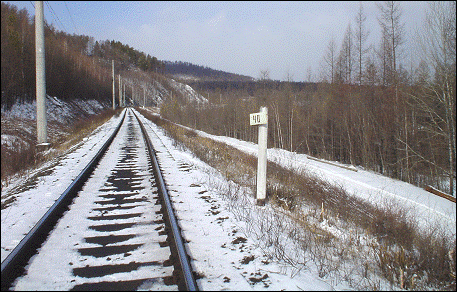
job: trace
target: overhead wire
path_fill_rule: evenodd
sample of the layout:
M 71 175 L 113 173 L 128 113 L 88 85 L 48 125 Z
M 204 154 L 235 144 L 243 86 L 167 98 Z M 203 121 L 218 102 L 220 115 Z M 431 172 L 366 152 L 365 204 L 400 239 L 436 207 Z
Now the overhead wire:
M 48 1 L 44 1 L 46 4 L 50 12 L 52 12 L 53 16 L 57 24 L 57 19 L 60 23 L 63 31 L 66 31 L 66 29 L 62 22 L 60 20 L 56 13 Z M 80 34 L 78 30 L 74 20 L 66 2 L 64 1 L 65 6 L 70 17 L 72 23 L 75 29 L 75 33 L 79 35 Z M 33 1 L 29 1 L 34 9 L 35 9 L 35 5 L 34 5 Z M 46 26 L 49 28 L 50 28 L 48 24 L 46 22 Z
M 76 34 L 80 35 L 80 33 L 79 33 L 75 23 L 68 7 L 65 1 L 64 2 L 64 3 L 70 16 L 70 18 L 72 22 L 75 29 Z
M 61 22 L 59 18 L 50 4 L 49 1 L 45 1 L 46 4 L 52 13 L 55 17 L 56 20 L 57 18 L 56 22 L 56 24 L 58 19 L 58 21 L 62 27 L 62 29 L 61 30 L 68 33 L 67 29 L 65 27 L 62 22 Z
M 51 31 L 52 31 L 51 26 L 49 25 L 45 19 L 44 18 L 44 23 L 45 27 Z M 36 8 L 33 2 L 34 1 L 29 1 L 34 9 L 36 10 Z M 57 41 L 57 38 L 55 34 L 52 34 L 55 40 L 56 39 Z M 45 1 L 43 2 L 47 2 L 48 1 Z M 49 5 L 48 3 L 46 4 Z
M 44 25 L 50 30 L 51 30 L 51 28 L 46 21 L 45 19 L 44 21 Z M 30 2 L 32 6 L 35 10 L 36 12 L 36 8 L 34 4 L 33 5 L 33 1 L 28 1 Z

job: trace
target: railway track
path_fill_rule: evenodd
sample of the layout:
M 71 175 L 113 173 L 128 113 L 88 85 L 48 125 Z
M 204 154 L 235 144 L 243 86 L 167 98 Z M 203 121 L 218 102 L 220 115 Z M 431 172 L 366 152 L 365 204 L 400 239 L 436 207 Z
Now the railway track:
M 92 161 L 67 189 L 50 209 L 1 264 L 2 290 L 135 290 L 139 289 L 156 290 L 198 290 L 175 216 L 153 148 L 145 129 L 133 110 L 125 109 L 123 118 L 113 135 L 103 147 Z

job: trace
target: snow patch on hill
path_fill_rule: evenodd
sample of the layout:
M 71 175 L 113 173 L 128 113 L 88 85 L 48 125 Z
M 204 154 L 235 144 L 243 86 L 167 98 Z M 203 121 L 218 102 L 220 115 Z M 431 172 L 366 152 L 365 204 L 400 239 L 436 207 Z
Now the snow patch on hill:
M 170 84 L 174 89 L 178 91 L 185 97 L 187 103 L 188 102 L 206 103 L 209 101 L 201 95 L 196 92 L 191 86 L 178 82 L 173 79 L 169 79 Z
M 36 100 L 25 102 L 17 101 L 11 108 L 7 109 L 3 105 L 1 111 L 1 140 L 2 150 L 8 151 L 9 150 L 15 151 L 19 148 L 26 148 L 36 142 Z M 65 131 L 66 126 L 73 125 L 76 121 L 99 112 L 107 106 L 96 100 L 82 100 L 78 99 L 67 102 L 59 99 L 56 97 L 47 96 L 46 103 L 47 133 L 49 137 L 58 137 L 66 134 Z
M 167 78 L 161 81 L 154 80 L 137 82 L 137 80 L 125 78 L 124 83 L 131 88 L 136 88 L 133 99 L 129 95 L 127 105 L 144 106 L 159 106 L 166 100 L 170 98 L 182 98 L 187 103 L 206 103 L 209 101 L 194 90 L 191 86 L 177 81 L 171 78 Z M 139 94 L 137 91 L 139 87 Z
M 105 106 L 96 100 L 86 100 L 76 99 L 69 102 L 62 101 L 56 97 L 52 97 L 48 95 L 46 99 L 46 109 L 47 121 L 56 121 L 65 124 L 71 123 L 71 121 L 79 117 L 87 115 L 95 114 L 105 107 Z M 25 119 L 36 120 L 36 99 L 31 102 L 17 102 L 8 110 L 2 106 L 1 113 L 2 119 Z

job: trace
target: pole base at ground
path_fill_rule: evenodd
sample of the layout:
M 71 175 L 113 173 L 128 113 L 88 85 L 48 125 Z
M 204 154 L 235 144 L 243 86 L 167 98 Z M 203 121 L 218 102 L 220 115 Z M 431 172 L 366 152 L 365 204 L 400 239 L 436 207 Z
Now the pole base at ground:
M 265 206 L 265 199 L 258 199 L 257 198 L 256 205 L 261 206 Z
M 38 152 L 42 152 L 47 150 L 50 149 L 51 145 L 50 143 L 41 143 L 36 145 L 36 151 Z

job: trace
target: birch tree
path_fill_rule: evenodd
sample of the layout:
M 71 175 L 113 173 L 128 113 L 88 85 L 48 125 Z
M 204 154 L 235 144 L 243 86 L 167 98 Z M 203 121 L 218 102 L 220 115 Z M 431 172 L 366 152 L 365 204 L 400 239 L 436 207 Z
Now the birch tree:
M 424 124 L 430 135 L 444 139 L 447 145 L 447 159 L 448 163 L 447 167 L 436 166 L 443 170 L 449 179 L 450 193 L 454 193 L 455 174 L 456 144 L 456 70 L 456 3 L 452 1 L 450 2 L 429 2 L 423 33 L 420 37 L 420 42 L 422 47 L 424 60 L 434 72 L 434 80 L 422 78 L 423 86 L 423 93 L 412 95 L 414 100 L 428 119 L 428 123 Z M 423 154 L 417 154 L 423 157 Z

